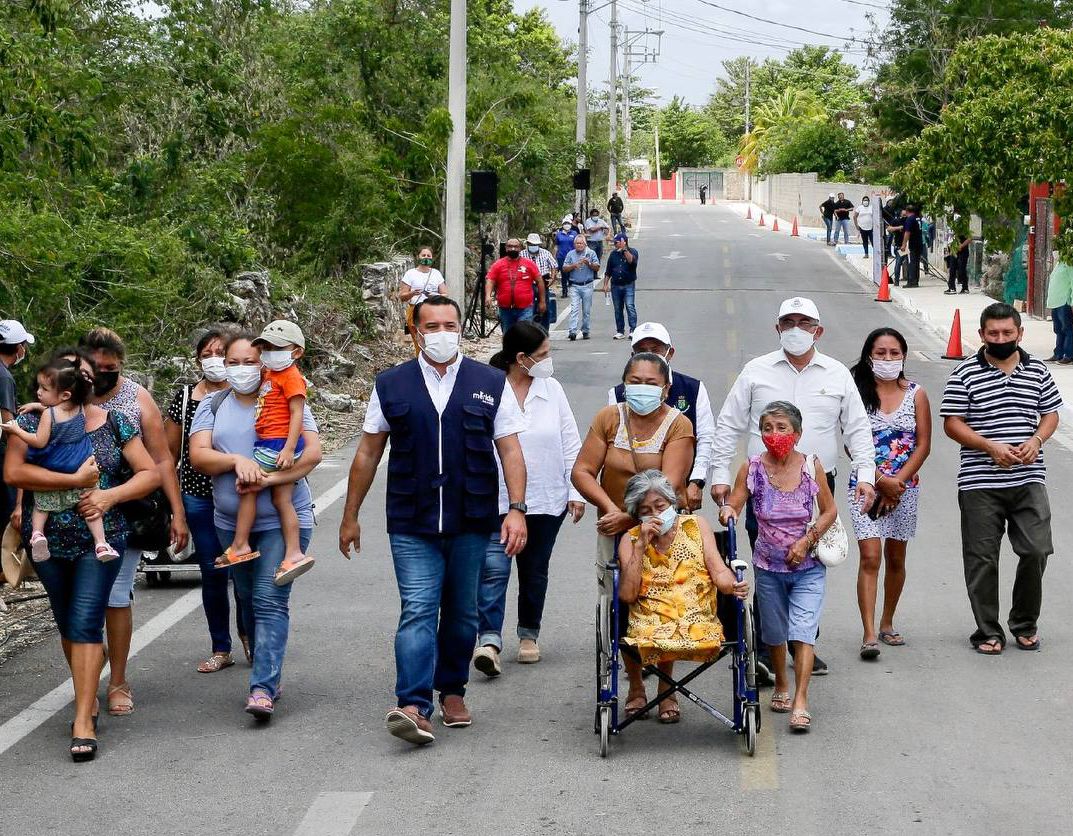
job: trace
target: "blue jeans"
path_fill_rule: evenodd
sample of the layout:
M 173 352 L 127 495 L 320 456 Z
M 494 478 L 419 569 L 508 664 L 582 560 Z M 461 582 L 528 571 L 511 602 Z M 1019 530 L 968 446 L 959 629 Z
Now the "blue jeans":
M 637 317 L 635 305 L 635 282 L 620 286 L 612 285 L 610 291 L 617 333 L 625 333 L 625 325 L 627 320 L 631 332 L 637 327 Z M 625 307 L 626 318 L 623 315 L 623 307 Z
M 518 569 L 518 619 L 517 634 L 519 638 L 536 640 L 539 636 L 548 583 L 548 568 L 556 540 L 566 513 L 558 515 L 527 515 L 527 540 L 525 548 L 513 559 L 506 555 L 498 531 L 489 536 L 478 593 L 478 645 L 492 645 L 498 650 L 502 650 L 502 632 L 505 615 L 506 598 L 512 563 L 516 561 Z
M 57 627 L 61 637 L 75 643 L 101 644 L 109 596 L 122 564 L 121 558 L 101 563 L 91 547 L 87 552 L 72 560 L 56 557 L 34 564 L 38 576 L 46 590 Z M 109 542 L 122 556 L 125 546 L 125 540 L 113 537 Z
M 846 218 L 837 220 L 834 223 L 834 229 L 833 242 L 837 245 L 838 242 L 839 232 L 841 232 L 843 237 L 843 244 L 849 244 L 850 226 L 850 220 Z
M 591 313 L 594 283 L 583 285 L 570 284 L 569 291 L 572 308 L 570 313 L 569 330 L 570 334 L 577 334 L 579 330 L 584 334 L 588 334 L 590 330 Z
M 898 253 L 895 257 L 895 265 L 892 280 L 895 285 L 900 284 L 900 276 L 904 265 L 908 276 L 908 264 L 909 258 Z
M 214 500 L 184 494 L 182 498 L 192 541 L 202 577 L 202 600 L 211 640 L 213 653 L 230 653 L 232 648 L 231 634 L 229 625 L 230 607 L 228 588 L 231 576 L 231 569 L 215 567 L 214 562 L 223 550 L 220 544 L 214 522 Z M 240 635 L 245 635 L 242 623 L 242 609 L 235 592 L 236 620 Z
M 499 317 L 501 330 L 504 334 L 515 324 L 521 321 L 532 320 L 534 313 L 534 306 L 526 308 L 509 308 L 499 307 Z
M 1073 359 L 1073 307 L 1068 304 L 1060 307 L 1051 309 L 1052 317 L 1052 325 L 1056 338 L 1054 354 L 1057 359 Z
M 539 303 L 538 299 L 534 296 L 533 313 L 533 321 L 542 326 L 545 330 L 550 332 L 551 328 L 557 320 L 557 301 L 555 295 L 549 288 L 546 293 L 546 310 L 545 314 L 539 314 L 537 307 Z
M 620 232 L 626 232 L 625 227 L 622 221 L 622 215 L 613 213 L 610 216 L 611 225 L 613 234 L 617 234 Z
M 603 245 L 603 241 L 593 241 L 589 238 L 588 243 L 589 247 L 593 250 L 597 257 L 597 262 L 602 261 Z
M 389 534 L 389 540 L 401 602 L 401 609 L 395 641 L 396 694 L 399 707 L 416 706 L 424 717 L 431 717 L 433 693 L 464 696 L 477 635 L 477 591 L 489 536 L 486 532 L 444 536 Z
M 823 219 L 826 229 L 826 241 L 829 245 L 831 242 L 831 238 L 833 222 L 833 218 L 828 217 L 824 216 Z
M 754 567 L 756 594 L 764 627 L 764 641 L 769 647 L 781 645 L 788 641 L 814 645 L 818 634 L 820 618 L 824 604 L 826 568 L 820 564 L 808 569 L 790 572 L 774 572 Z
M 289 631 L 289 599 L 293 583 L 277 587 L 272 580 L 284 557 L 285 548 L 282 529 L 270 530 L 250 533 L 250 546 L 261 553 L 261 557 L 232 567 L 233 577 L 236 593 L 242 605 L 242 617 L 253 660 L 249 684 L 250 690 L 263 689 L 274 699 L 278 696 L 283 663 Z M 307 550 L 312 534 L 312 528 L 301 528 L 300 543 L 303 553 Z M 220 542 L 233 542 L 235 532 L 218 528 L 217 535 Z

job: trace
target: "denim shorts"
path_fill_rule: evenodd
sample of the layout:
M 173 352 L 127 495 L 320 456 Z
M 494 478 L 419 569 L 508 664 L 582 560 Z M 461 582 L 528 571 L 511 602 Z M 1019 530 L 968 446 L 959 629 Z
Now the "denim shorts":
M 120 551 L 120 558 L 110 561 L 120 565 L 119 572 L 113 585 L 107 604 L 109 608 L 128 608 L 134 600 L 134 594 L 133 590 L 137 570 L 141 560 L 142 549 L 128 547 Z
M 792 572 L 774 572 L 755 567 L 755 586 L 763 632 L 764 643 L 769 646 L 777 646 L 789 641 L 796 641 L 811 645 L 815 644 L 824 601 L 826 568 L 820 564 L 808 569 Z
M 102 644 L 106 608 L 109 596 L 121 567 L 121 559 L 99 562 L 91 546 L 86 553 L 74 559 L 55 558 L 35 564 L 38 576 L 45 587 L 59 633 L 64 639 L 76 643 Z

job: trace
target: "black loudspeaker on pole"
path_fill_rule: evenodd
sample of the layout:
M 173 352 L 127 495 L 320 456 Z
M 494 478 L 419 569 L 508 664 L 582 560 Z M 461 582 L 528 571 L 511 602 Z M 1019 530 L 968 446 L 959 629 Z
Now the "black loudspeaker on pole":
M 489 241 L 483 219 L 483 214 L 497 212 L 498 184 L 498 176 L 495 171 L 481 170 L 470 171 L 470 210 L 478 216 L 479 233 L 481 244 L 479 269 L 475 288 L 466 307 L 465 331 L 483 339 L 491 335 L 498 323 L 488 329 L 485 315 L 485 296 L 484 289 L 487 271 L 487 259 L 495 253 L 494 245 Z
M 470 172 L 470 210 L 476 214 L 497 212 L 498 174 L 494 171 L 476 170 Z

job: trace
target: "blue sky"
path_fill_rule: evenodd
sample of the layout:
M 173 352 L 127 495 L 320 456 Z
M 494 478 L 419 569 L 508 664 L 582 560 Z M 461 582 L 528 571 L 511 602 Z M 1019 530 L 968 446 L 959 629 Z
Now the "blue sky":
M 849 37 L 866 42 L 870 37 L 869 12 L 878 16 L 881 23 L 886 22 L 885 0 L 806 0 L 797 3 L 784 0 L 711 0 L 724 10 L 697 0 L 618 0 L 620 29 L 641 30 L 647 28 L 664 30 L 658 62 L 645 65 L 639 72 L 643 85 L 657 89 L 665 102 L 677 93 L 693 104 L 704 104 L 726 59 L 747 55 L 760 58 L 784 56 L 788 50 L 806 43 L 824 44 L 842 51 Z M 606 86 L 609 73 L 609 6 L 589 15 L 589 77 L 591 86 Z M 544 7 L 562 37 L 577 43 L 578 0 L 515 0 L 515 8 L 522 10 L 537 6 Z M 863 67 L 865 43 L 850 43 L 846 59 Z M 829 37 L 750 19 L 728 9 L 837 37 Z M 605 0 L 590 0 L 590 8 L 599 8 Z

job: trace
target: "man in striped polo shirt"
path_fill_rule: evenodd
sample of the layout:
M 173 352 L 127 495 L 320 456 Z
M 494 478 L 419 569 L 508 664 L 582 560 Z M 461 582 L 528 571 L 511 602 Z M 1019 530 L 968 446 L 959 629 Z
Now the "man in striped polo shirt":
M 1042 602 L 1042 580 L 1048 557 L 1053 553 L 1049 503 L 1045 485 L 1046 471 L 1041 448 L 1058 427 L 1058 411 L 1062 406 L 1061 396 L 1045 364 L 1018 347 L 1023 335 L 1020 314 L 1010 305 L 995 302 L 982 312 L 979 333 L 984 345 L 976 355 L 957 366 L 947 383 L 940 411 L 946 434 L 962 446 L 958 483 L 966 586 L 977 628 L 969 640 L 980 654 L 999 655 L 1003 650 L 1007 639 L 999 620 L 999 554 L 1003 534 L 1008 531 L 1011 546 L 1019 558 L 1008 625 L 1019 649 L 1036 650 L 1041 645 L 1036 626 Z

